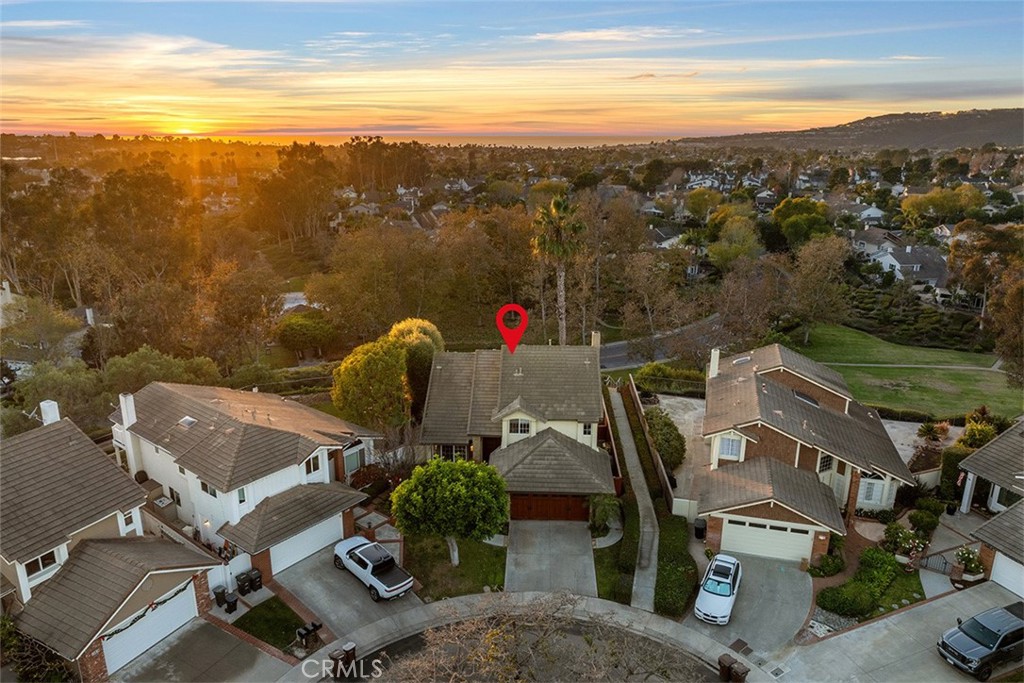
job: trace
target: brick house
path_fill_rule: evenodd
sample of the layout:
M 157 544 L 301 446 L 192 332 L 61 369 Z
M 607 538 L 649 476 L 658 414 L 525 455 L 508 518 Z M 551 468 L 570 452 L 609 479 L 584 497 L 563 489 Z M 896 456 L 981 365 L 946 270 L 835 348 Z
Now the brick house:
M 848 521 L 856 509 L 891 509 L 898 486 L 915 483 L 912 475 L 899 455 L 877 414 L 854 400 L 840 374 L 785 347 L 776 344 L 722 359 L 718 350 L 713 350 L 706 383 L 707 404 L 702 433 L 710 448 L 711 464 L 699 483 L 698 516 L 708 519 L 707 544 L 715 550 L 734 551 L 783 559 L 816 561 L 827 549 L 830 532 L 845 535 L 844 513 Z

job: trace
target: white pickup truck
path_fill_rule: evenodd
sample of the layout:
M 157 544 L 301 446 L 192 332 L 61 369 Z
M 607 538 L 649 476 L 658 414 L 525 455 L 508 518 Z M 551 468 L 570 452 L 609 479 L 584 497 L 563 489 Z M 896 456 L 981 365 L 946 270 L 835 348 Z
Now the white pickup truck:
M 360 536 L 354 536 L 337 543 L 334 550 L 334 565 L 340 569 L 346 569 L 367 586 L 372 600 L 376 602 L 383 598 L 389 600 L 401 597 L 413 587 L 413 577 L 399 566 L 392 555 L 380 545 Z

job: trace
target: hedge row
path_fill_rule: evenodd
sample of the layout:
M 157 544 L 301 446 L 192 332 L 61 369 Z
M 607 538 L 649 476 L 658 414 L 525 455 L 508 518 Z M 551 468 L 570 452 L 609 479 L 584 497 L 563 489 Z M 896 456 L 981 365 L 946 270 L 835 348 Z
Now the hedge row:
M 640 521 L 636 497 L 627 472 L 623 471 L 624 493 L 621 499 L 623 515 L 623 536 L 618 545 L 618 555 L 616 559 L 616 565 L 620 575 L 616 588 L 615 601 L 628 605 L 631 601 L 633 580 L 637 558 L 639 553 Z M 611 413 L 610 400 L 608 386 L 603 386 L 603 392 L 605 403 L 609 410 L 610 429 L 617 453 L 622 459 L 622 445 L 617 424 Z
M 658 562 L 654 598 L 654 609 L 657 614 L 670 617 L 680 617 L 685 615 L 690 598 L 695 590 L 698 582 L 697 565 L 688 548 L 689 523 L 686 518 L 670 514 L 663 500 L 659 499 L 654 502 L 655 511 L 658 517 L 659 530 Z
M 662 489 L 660 480 L 655 469 L 653 458 L 648 446 L 636 407 L 629 393 L 629 388 L 626 384 L 622 391 L 622 397 L 635 444 L 650 496 L 656 500 L 662 498 Z
M 909 409 L 895 409 L 884 406 L 868 404 L 867 407 L 875 411 L 881 419 L 920 423 L 933 422 L 947 422 L 952 425 L 959 426 L 964 426 L 966 422 L 966 416 L 961 414 L 943 417 L 938 417 L 930 413 Z

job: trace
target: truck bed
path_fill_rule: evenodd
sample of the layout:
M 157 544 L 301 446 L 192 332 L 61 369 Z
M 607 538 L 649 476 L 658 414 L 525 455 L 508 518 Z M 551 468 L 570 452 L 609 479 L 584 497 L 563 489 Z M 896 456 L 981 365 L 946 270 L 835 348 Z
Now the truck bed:
M 374 572 L 373 576 L 385 586 L 388 590 L 392 590 L 413 579 L 410 574 L 402 568 L 397 565 L 394 565 L 378 574 Z

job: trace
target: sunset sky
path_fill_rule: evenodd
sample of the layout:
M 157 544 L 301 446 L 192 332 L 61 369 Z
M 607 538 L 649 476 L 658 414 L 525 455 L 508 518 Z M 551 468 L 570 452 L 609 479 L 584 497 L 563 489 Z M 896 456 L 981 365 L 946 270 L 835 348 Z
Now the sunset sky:
M 124 2 L 2 2 L 0 20 L 3 132 L 198 134 L 216 136 L 292 136 L 303 138 L 369 133 L 401 137 L 488 135 L 639 135 L 657 138 L 803 128 L 841 123 L 884 113 L 1021 106 L 1024 99 L 1024 3 L 1018 2 L 742 2 L 662 3 L 622 1 L 614 2 L 268 2 L 264 3 Z

